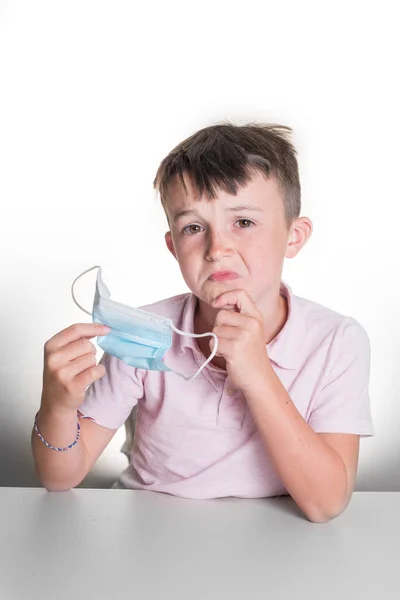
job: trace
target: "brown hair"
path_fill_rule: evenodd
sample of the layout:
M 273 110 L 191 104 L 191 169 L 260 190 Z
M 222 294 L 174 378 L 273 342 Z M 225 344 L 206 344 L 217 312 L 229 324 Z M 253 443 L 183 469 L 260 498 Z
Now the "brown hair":
M 179 144 L 164 158 L 159 167 L 153 185 L 159 192 L 164 211 L 167 205 L 168 186 L 175 177 L 179 177 L 185 190 L 184 172 L 189 175 L 200 197 L 204 195 L 210 200 L 216 199 L 218 188 L 235 196 L 239 188 L 247 184 L 256 170 L 268 177 L 274 177 L 283 192 L 285 214 L 288 226 L 300 215 L 301 205 L 301 192 L 296 151 L 290 139 L 291 128 L 280 125 L 253 123 L 241 126 L 229 123 L 214 125 L 200 130 Z

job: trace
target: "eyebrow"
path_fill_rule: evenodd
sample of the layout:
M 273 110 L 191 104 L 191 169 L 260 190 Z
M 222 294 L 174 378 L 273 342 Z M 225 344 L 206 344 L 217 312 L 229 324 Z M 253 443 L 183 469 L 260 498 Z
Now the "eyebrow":
M 178 211 L 173 217 L 173 221 L 174 223 L 180 218 L 184 216 L 193 215 L 198 215 L 197 211 L 196 211 L 192 209 L 185 209 Z
M 246 211 L 261 212 L 264 210 L 259 207 L 248 205 L 242 205 L 238 206 L 228 207 L 225 212 L 237 212 Z M 191 215 L 200 216 L 198 212 L 194 209 L 184 209 L 177 212 L 173 217 L 174 224 L 180 217 Z
M 230 212 L 238 212 L 246 210 L 256 212 L 261 212 L 264 210 L 260 207 L 259 207 L 248 205 L 239 205 L 241 206 L 236 206 L 227 208 L 226 210 Z

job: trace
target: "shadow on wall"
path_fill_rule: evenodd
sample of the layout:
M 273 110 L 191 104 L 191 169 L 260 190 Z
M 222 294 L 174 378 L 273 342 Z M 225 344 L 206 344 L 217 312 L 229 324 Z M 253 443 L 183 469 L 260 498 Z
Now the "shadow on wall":
M 0 487 L 43 487 L 36 475 L 31 451 L 30 438 L 30 429 L 11 435 L 12 427 L 11 429 L 2 417 L 0 428 Z M 115 476 L 108 476 L 103 473 L 101 469 L 95 466 L 85 479 L 78 487 L 87 488 L 103 488 L 107 489 L 111 488 L 115 481 Z
M 10 403 L 11 391 L 2 386 L 0 400 L 0 487 L 42 487 L 40 482 L 35 472 L 34 463 L 31 448 L 31 434 L 34 415 L 30 415 L 25 406 L 25 410 L 21 411 L 22 401 L 14 391 L 14 402 Z M 115 482 L 116 475 L 105 472 L 101 465 L 95 465 L 92 470 L 78 487 L 87 488 L 97 488 L 110 489 Z

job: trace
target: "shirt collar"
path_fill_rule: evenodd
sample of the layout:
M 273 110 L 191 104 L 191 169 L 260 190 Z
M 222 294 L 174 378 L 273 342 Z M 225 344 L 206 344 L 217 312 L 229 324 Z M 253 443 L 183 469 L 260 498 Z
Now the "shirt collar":
M 288 310 L 288 314 L 286 322 L 281 330 L 270 343 L 266 345 L 268 355 L 271 361 L 281 367 L 287 369 L 295 369 L 299 366 L 299 362 L 301 357 L 301 345 L 304 339 L 305 329 L 305 322 L 303 318 L 295 296 L 292 293 L 291 289 L 285 282 L 281 281 L 280 292 L 287 300 Z M 194 314 L 198 301 L 197 297 L 189 293 L 183 307 L 180 328 L 183 331 L 192 333 L 194 329 Z M 179 335 L 176 341 L 180 348 L 182 354 L 186 348 L 190 348 L 198 354 L 199 350 L 195 338 Z
M 181 331 L 192 333 L 194 332 L 194 315 L 198 300 L 196 296 L 192 294 L 188 294 L 185 302 L 184 302 L 180 326 Z M 179 335 L 178 343 L 180 346 L 182 354 L 185 348 L 191 348 L 194 350 L 199 351 L 198 347 L 195 340 L 197 338 L 192 338 L 188 336 L 183 336 Z
M 270 360 L 279 366 L 286 369 L 295 369 L 299 367 L 301 359 L 301 347 L 304 342 L 305 329 L 305 321 L 296 297 L 292 293 L 291 289 L 285 282 L 281 281 L 280 292 L 287 300 L 288 314 L 286 322 L 280 331 L 266 347 Z

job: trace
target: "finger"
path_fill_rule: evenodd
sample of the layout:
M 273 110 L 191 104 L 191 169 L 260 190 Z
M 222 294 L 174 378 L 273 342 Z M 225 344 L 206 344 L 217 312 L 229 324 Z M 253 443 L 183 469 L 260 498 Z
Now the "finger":
M 249 317 L 238 312 L 231 311 L 224 308 L 219 311 L 216 316 L 214 324 L 214 327 L 221 326 L 229 326 L 238 327 L 240 326 L 245 327 L 247 321 Z
M 86 354 L 96 355 L 96 347 L 86 338 L 81 338 L 81 339 L 66 345 L 51 353 L 47 357 L 47 368 L 53 372 L 77 358 Z
M 257 307 L 245 290 L 239 289 L 225 291 L 213 301 L 212 306 L 215 308 L 224 308 L 225 305 L 235 305 L 238 309 L 240 313 L 259 318 L 261 315 Z
M 92 367 L 96 366 L 96 358 L 93 354 L 89 353 L 79 357 L 67 364 L 60 368 L 58 372 L 58 378 L 64 385 L 68 385 L 74 378 L 85 370 Z
M 233 350 L 235 338 L 226 338 L 220 337 L 222 338 L 218 338 L 218 344 L 217 351 L 215 355 L 220 357 L 224 357 L 226 359 L 230 358 Z M 214 346 L 214 338 L 210 342 L 210 349 L 212 353 Z
M 237 339 L 238 335 L 238 327 L 225 327 L 227 326 L 219 327 L 218 326 L 213 328 L 213 333 L 217 334 L 218 342 L 217 351 L 216 356 L 222 356 L 221 347 L 221 343 L 228 341 L 228 343 L 232 343 L 233 340 Z M 215 341 L 213 337 L 209 343 L 209 347 L 211 352 L 213 352 Z
M 224 325 L 222 326 L 214 326 L 212 332 L 217 335 L 218 341 L 224 339 L 238 339 L 241 335 L 241 329 L 236 326 L 228 326 Z M 214 342 L 214 339 L 210 340 Z
M 61 331 L 47 341 L 45 345 L 45 352 L 47 353 L 52 352 L 67 344 L 75 341 L 83 337 L 87 338 L 91 338 L 102 335 L 107 335 L 111 330 L 107 326 L 95 323 L 83 323 L 79 324 L 75 324 Z
M 87 369 L 78 375 L 74 378 L 73 383 L 76 388 L 80 390 L 85 389 L 93 383 L 104 376 L 106 373 L 105 365 L 99 364 L 97 366 L 91 367 Z

